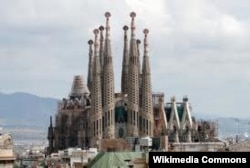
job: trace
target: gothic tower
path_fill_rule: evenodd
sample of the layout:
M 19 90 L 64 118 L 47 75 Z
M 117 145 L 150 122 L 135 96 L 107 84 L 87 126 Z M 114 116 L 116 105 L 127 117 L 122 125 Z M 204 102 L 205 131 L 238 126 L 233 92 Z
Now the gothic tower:
M 138 59 L 138 66 L 139 80 L 139 89 L 141 86 L 141 67 L 140 54 L 140 46 L 141 42 L 138 38 L 136 41 L 137 45 L 137 49 Z
M 140 125 L 140 132 L 142 136 L 153 136 L 153 125 L 154 127 L 153 121 L 154 123 L 153 114 L 153 106 L 152 93 L 151 78 L 151 74 L 149 61 L 148 50 L 148 43 L 147 36 L 149 32 L 148 29 L 144 29 L 143 32 L 145 36 L 144 39 L 144 52 L 142 68 L 141 89 L 141 98 L 140 117 L 139 121 Z
M 87 81 L 88 79 L 87 84 L 88 88 L 91 88 L 92 75 L 93 63 L 93 47 L 92 49 L 93 45 L 93 41 L 91 40 L 88 41 L 89 47 L 89 56 L 88 71 L 88 77 Z
M 103 92 L 103 72 L 104 56 L 104 35 L 103 37 L 104 27 L 102 26 L 99 27 L 100 35 L 100 46 L 99 53 L 100 63 L 100 67 L 101 83 L 101 90 L 102 96 L 103 98 L 104 93 Z M 102 98 L 102 104 L 104 103 L 103 101 L 105 100 Z
M 121 92 L 124 94 L 128 94 L 128 83 L 129 85 L 128 81 L 129 73 L 128 75 L 129 59 L 128 42 L 127 32 L 128 30 L 128 26 L 125 25 L 123 28 L 124 32 L 124 41 L 123 58 L 123 63 L 122 70 L 121 87 Z
M 114 81 L 113 62 L 112 57 L 110 39 L 110 30 L 109 19 L 111 15 L 108 11 L 105 13 L 106 21 L 106 26 L 105 39 L 104 50 L 103 75 L 103 84 L 102 82 L 103 88 L 103 105 L 104 125 L 104 137 L 107 138 L 114 138 L 115 136 L 115 115 L 114 106 L 115 108 Z
M 134 19 L 136 15 L 133 11 L 130 15 L 132 19 L 131 24 L 131 37 L 130 41 L 129 58 L 129 71 L 128 69 L 129 76 L 128 83 L 129 81 L 128 98 L 128 136 L 138 136 L 138 122 L 139 98 L 139 77 L 138 60 L 139 62 L 138 56 L 137 43 L 135 37 L 135 26 Z
M 98 141 L 102 138 L 102 102 L 101 87 L 100 64 L 100 60 L 98 50 L 98 33 L 99 33 L 98 29 L 95 29 L 94 32 L 95 36 L 94 45 L 94 57 L 93 72 L 91 88 L 91 101 L 90 120 L 90 127 L 92 135 L 91 136 L 91 143 L 90 141 L 91 146 L 96 146 L 98 145 Z
M 47 150 L 48 154 L 49 154 L 53 152 L 54 148 L 54 143 L 53 145 L 54 139 L 54 129 L 52 123 L 52 116 L 50 116 L 50 125 L 48 129 L 48 137 L 47 137 L 49 142 L 48 151 Z
M 103 35 L 104 27 L 102 26 L 99 27 L 100 35 L 100 48 L 99 52 L 100 62 L 100 66 L 103 67 L 103 66 L 104 57 L 103 59 L 104 55 L 103 54 L 104 50 L 103 52 L 104 48 L 104 39 Z M 102 72 L 102 69 L 101 70 Z

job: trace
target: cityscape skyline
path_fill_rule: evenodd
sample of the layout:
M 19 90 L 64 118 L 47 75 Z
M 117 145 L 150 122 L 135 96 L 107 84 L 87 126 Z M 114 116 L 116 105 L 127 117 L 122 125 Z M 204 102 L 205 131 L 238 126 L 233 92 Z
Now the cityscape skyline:
M 7 93 L 19 91 L 30 93 L 45 97 L 52 97 L 60 99 L 67 96 L 74 75 L 83 75 L 85 84 L 87 82 L 88 40 L 93 39 L 92 30 L 101 26 L 97 23 L 105 23 L 99 16 L 109 10 L 112 14 L 111 32 L 112 53 L 114 62 L 115 80 L 115 92 L 121 91 L 120 85 L 122 54 L 122 27 L 129 22 L 129 12 L 134 11 L 141 16 L 137 18 L 136 34 L 138 39 L 143 40 L 143 33 L 141 29 L 149 28 L 149 55 L 151 64 L 153 92 L 165 92 L 165 101 L 170 101 L 170 96 L 176 96 L 178 101 L 182 100 L 183 96 L 187 95 L 192 103 L 193 111 L 197 113 L 213 114 L 236 117 L 250 117 L 249 112 L 250 108 L 246 106 L 238 106 L 249 103 L 250 97 L 250 81 L 249 58 L 250 50 L 248 46 L 250 33 L 250 4 L 234 1 L 200 1 L 192 0 L 192 2 L 178 1 L 169 1 L 157 0 L 153 2 L 148 0 L 142 1 L 138 0 L 134 1 L 128 0 L 119 2 L 103 0 L 97 6 L 97 1 L 56 1 L 51 2 L 47 1 L 28 1 L 23 3 L 16 1 L 1 2 L 1 10 L 0 22 L 2 26 L 0 30 L 0 78 L 4 81 L 1 85 L 0 92 Z M 144 51 L 141 45 L 140 52 Z

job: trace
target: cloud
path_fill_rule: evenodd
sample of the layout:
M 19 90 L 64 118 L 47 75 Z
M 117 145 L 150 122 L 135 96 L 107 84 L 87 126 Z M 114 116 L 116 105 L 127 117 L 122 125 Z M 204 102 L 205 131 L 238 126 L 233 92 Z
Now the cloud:
M 38 0 L 34 1 L 30 0 L 23 1 L 11 0 L 7 1 L 1 1 L 0 12 L 0 77 L 3 82 L 1 92 L 26 91 L 48 97 L 49 96 L 61 98 L 67 95 L 70 90 L 73 75 L 83 74 L 86 80 L 88 58 L 88 40 L 93 37 L 93 29 L 105 24 L 104 12 L 111 11 L 111 25 L 112 51 L 114 62 L 116 90 L 120 91 L 120 82 L 123 41 L 123 32 L 122 28 L 125 24 L 130 26 L 130 20 L 129 13 L 134 10 L 137 14 L 136 19 L 136 37 L 143 40 L 142 29 L 149 28 L 149 45 L 153 87 L 154 91 L 162 91 L 166 93 L 166 100 L 169 100 L 170 96 L 175 95 L 180 99 L 187 93 L 194 106 L 194 111 L 212 113 L 221 113 L 227 115 L 236 115 L 235 111 L 240 111 L 238 116 L 244 116 L 249 108 L 239 107 L 240 102 L 250 102 L 249 91 L 250 85 L 249 58 L 250 50 L 249 46 L 250 40 L 250 6 L 247 0 L 240 1 L 191 0 L 187 1 L 183 0 L 127 0 L 123 1 L 111 0 L 73 0 L 56 0 L 52 1 Z

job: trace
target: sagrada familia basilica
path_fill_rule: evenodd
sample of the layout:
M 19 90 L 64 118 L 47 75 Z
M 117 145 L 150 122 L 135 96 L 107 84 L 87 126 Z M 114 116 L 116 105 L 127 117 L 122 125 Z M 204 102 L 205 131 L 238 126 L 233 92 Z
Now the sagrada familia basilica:
M 130 15 L 131 19 L 130 27 L 126 26 L 123 27 L 124 35 L 124 41 L 121 83 L 121 92 L 115 94 L 113 61 L 110 34 L 110 23 L 111 13 L 105 12 L 106 21 L 106 25 L 94 30 L 94 40 L 88 40 L 89 50 L 89 54 L 88 75 L 86 85 L 82 76 L 75 76 L 73 82 L 71 91 L 68 98 L 64 98 L 58 102 L 58 110 L 55 117 L 54 125 L 51 117 L 48 131 L 49 151 L 61 150 L 70 147 L 96 147 L 100 148 L 101 144 L 113 143 L 113 150 L 115 150 L 115 140 L 125 140 L 130 138 L 167 136 L 169 142 L 186 142 L 203 141 L 211 137 L 215 136 L 214 127 L 211 123 L 195 121 L 195 118 L 191 116 L 191 106 L 186 96 L 181 102 L 176 102 L 175 96 L 171 98 L 169 103 L 164 102 L 164 93 L 153 93 L 152 90 L 150 60 L 149 52 L 148 48 L 149 44 L 148 38 L 149 34 L 149 30 L 145 29 L 141 32 L 144 34 L 143 45 L 143 52 L 140 52 L 140 48 L 141 40 L 136 38 L 136 28 L 135 23 L 136 13 L 132 12 Z M 140 53 L 143 53 L 142 60 Z

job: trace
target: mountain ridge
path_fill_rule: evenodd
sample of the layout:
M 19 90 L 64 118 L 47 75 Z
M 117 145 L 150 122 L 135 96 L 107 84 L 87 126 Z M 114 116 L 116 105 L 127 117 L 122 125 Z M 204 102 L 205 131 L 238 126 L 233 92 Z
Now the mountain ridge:
M 2 125 L 31 125 L 43 127 L 47 127 L 49 120 L 49 116 L 54 116 L 56 112 L 57 108 L 57 103 L 59 99 L 45 97 L 41 97 L 34 94 L 23 92 L 16 92 L 8 94 L 2 93 L 0 93 L 0 116 L 1 120 L 0 121 Z
M 8 94 L 2 93 L 0 91 L 0 124 L 17 139 L 25 139 L 30 140 L 31 136 L 35 140 L 46 139 L 47 133 L 47 129 L 49 125 L 49 118 L 50 116 L 54 117 L 57 111 L 57 103 L 59 99 L 47 97 L 41 97 L 34 94 L 23 92 L 16 92 Z M 250 133 L 250 119 L 246 118 L 226 117 L 215 115 L 192 112 L 192 114 L 196 120 L 209 120 L 216 121 L 219 127 L 218 131 L 221 137 L 226 136 L 235 136 L 237 133 L 242 135 L 247 132 Z

